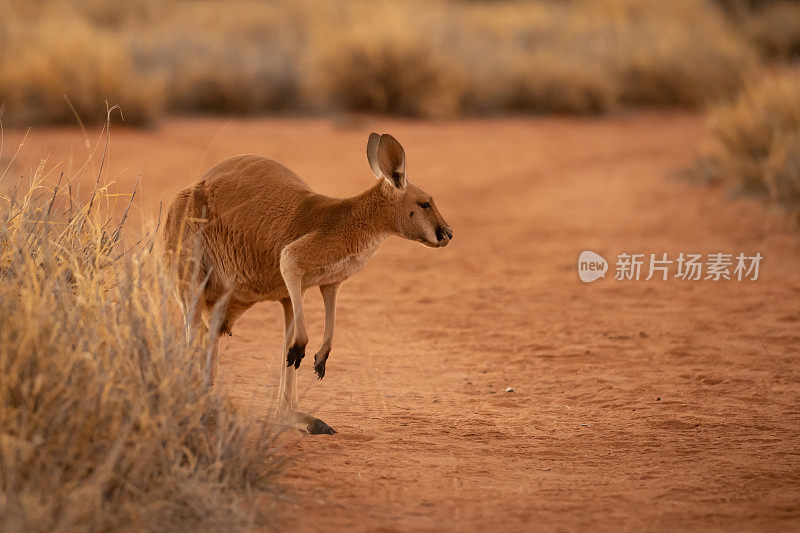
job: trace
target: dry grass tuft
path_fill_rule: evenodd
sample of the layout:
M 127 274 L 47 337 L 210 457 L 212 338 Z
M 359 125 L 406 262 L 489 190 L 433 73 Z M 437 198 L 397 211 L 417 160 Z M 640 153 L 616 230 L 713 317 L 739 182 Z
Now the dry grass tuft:
M 712 131 L 721 148 L 715 159 L 722 175 L 735 178 L 747 190 L 769 193 L 772 198 L 779 201 L 794 204 L 800 201 L 800 95 L 800 72 L 794 70 L 770 75 L 760 82 L 747 87 L 734 103 L 718 109 L 712 116 Z
M 529 112 L 601 113 L 629 104 L 703 106 L 707 101 L 733 95 L 759 62 L 754 46 L 736 24 L 711 0 L 588 0 L 525 2 L 388 1 L 339 0 L 323 3 L 306 0 L 263 2 L 232 0 L 158 2 L 154 0 L 115 2 L 64 0 L 0 0 L 5 19 L 0 35 L 3 50 L 13 50 L 0 61 L 0 101 L 5 102 L 7 124 L 71 120 L 72 113 L 62 99 L 66 93 L 86 119 L 102 119 L 103 100 L 121 104 L 128 121 L 147 122 L 167 111 L 255 113 L 278 110 L 352 110 L 430 117 L 484 113 Z M 762 24 L 765 36 L 776 22 L 765 17 Z
M 70 193 L 75 182 L 64 175 L 54 190 L 43 164 L 26 179 L 12 180 L 7 173 L 0 183 L 7 192 L 0 197 L 0 531 L 169 530 L 241 528 L 254 518 L 245 506 L 245 498 L 264 482 L 276 459 L 267 428 L 243 420 L 226 399 L 206 387 L 205 347 L 187 344 L 167 279 L 148 239 L 127 250 L 120 239 L 121 225 L 105 217 L 117 197 L 99 184 L 90 202 L 81 205 Z

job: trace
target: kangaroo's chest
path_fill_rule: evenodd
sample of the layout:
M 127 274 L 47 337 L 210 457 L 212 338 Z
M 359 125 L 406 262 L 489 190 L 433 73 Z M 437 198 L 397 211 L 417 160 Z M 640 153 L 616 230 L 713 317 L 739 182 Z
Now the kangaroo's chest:
M 346 255 L 340 259 L 312 270 L 303 276 L 303 286 L 314 286 L 341 282 L 360 271 L 366 263 L 374 254 L 380 243 L 380 239 L 373 243 L 370 243 L 362 249 L 354 253 Z

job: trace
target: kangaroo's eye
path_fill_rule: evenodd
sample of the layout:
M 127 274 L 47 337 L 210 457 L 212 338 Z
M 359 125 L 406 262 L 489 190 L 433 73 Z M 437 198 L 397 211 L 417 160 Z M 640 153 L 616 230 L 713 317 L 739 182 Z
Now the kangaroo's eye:
M 418 204 L 421 208 L 426 209 L 430 208 L 431 206 L 430 202 L 423 202 L 419 203 L 418 201 Z

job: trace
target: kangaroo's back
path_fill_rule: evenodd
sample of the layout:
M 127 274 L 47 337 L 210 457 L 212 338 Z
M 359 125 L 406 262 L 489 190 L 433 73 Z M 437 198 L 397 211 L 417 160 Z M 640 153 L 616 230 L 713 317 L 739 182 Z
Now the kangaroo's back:
M 181 285 L 187 285 L 193 277 L 201 280 L 209 276 L 208 289 L 215 293 L 235 288 L 249 292 L 270 293 L 272 286 L 282 285 L 279 268 L 280 252 L 286 245 L 302 235 L 303 228 L 294 221 L 302 216 L 301 209 L 306 200 L 314 195 L 309 186 L 298 176 L 280 163 L 255 155 L 243 155 L 230 158 L 216 165 L 207 172 L 200 181 L 180 191 L 169 207 L 165 224 L 166 258 L 169 266 L 175 271 Z
M 256 155 L 241 155 L 229 158 L 212 167 L 201 179 L 200 183 L 205 184 L 206 189 L 212 196 L 212 200 L 218 213 L 240 209 L 245 205 L 253 207 L 257 206 L 260 212 L 265 209 L 269 211 L 274 207 L 279 207 L 276 202 L 304 197 L 311 193 L 310 187 L 296 174 L 278 162 Z

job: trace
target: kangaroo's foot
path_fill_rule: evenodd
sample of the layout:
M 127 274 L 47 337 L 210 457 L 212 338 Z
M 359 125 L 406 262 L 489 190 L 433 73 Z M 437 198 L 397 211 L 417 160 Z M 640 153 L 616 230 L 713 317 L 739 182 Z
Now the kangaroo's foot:
M 317 418 L 311 417 L 312 421 L 307 425 L 306 430 L 309 434 L 329 434 L 331 435 L 337 433 L 337 432 L 323 421 Z
M 275 415 L 278 422 L 292 428 L 311 434 L 334 434 L 337 432 L 323 421 L 317 418 L 302 412 L 294 410 L 290 410 L 278 408 Z
M 304 358 L 306 345 L 293 344 L 289 349 L 287 355 L 287 367 L 294 365 L 295 368 L 299 368 L 300 362 Z
M 317 379 L 320 380 L 324 378 L 325 374 L 326 366 L 326 362 L 330 352 L 330 350 L 321 350 L 315 354 L 314 365 L 314 370 L 317 375 Z

